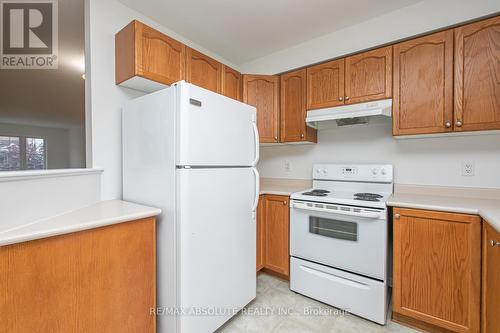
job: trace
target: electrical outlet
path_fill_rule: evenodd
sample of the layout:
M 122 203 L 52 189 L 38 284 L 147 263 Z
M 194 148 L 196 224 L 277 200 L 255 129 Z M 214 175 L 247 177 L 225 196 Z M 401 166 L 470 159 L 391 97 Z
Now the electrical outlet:
M 462 162 L 462 176 L 474 176 L 474 163 L 469 161 L 467 162 Z
M 285 161 L 284 166 L 284 168 L 286 172 L 290 172 L 291 170 L 290 162 L 289 161 Z

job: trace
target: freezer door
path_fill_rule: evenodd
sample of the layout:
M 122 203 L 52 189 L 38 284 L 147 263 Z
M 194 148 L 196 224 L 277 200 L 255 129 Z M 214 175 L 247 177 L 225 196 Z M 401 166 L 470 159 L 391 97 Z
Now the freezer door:
M 204 166 L 255 166 L 258 160 L 259 141 L 256 123 L 256 112 L 254 107 L 190 84 L 183 82 L 177 83 L 178 95 L 177 122 L 178 126 L 177 141 L 177 165 Z
M 177 219 L 178 225 L 178 275 L 179 290 L 178 295 L 178 303 L 184 313 L 179 319 L 178 332 L 213 332 L 227 321 L 239 310 L 256 297 L 256 276 L 255 272 L 256 256 L 256 226 L 252 210 L 255 197 L 255 175 L 251 168 L 222 168 L 196 169 L 177 169 L 177 178 L 179 186 L 178 211 Z

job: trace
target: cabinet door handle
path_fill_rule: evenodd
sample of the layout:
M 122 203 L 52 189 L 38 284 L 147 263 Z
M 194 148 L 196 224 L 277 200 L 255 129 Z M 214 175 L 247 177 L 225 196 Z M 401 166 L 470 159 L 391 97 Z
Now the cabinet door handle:
M 303 133 L 299 136 L 302 138 L 304 138 L 304 134 Z
M 339 101 L 343 101 L 343 97 L 342 96 L 338 98 Z
M 458 127 L 462 127 L 462 123 L 459 119 L 456 123 L 457 128 Z
M 500 247 L 500 242 L 494 240 L 490 240 L 490 243 L 492 247 L 496 247 L 494 246 Z
M 287 206 L 285 205 L 287 205 L 287 201 L 283 201 L 283 205 Z
M 278 141 L 278 137 L 276 135 L 274 138 L 275 141 Z
M 396 214 L 395 213 L 394 218 L 398 220 L 398 218 L 399 220 L 401 216 L 400 215 L 400 214 Z
M 451 126 L 451 121 L 450 123 L 449 121 L 445 123 L 445 127 L 448 128 L 452 127 Z
M 346 96 L 345 99 L 347 101 L 351 98 L 348 96 Z

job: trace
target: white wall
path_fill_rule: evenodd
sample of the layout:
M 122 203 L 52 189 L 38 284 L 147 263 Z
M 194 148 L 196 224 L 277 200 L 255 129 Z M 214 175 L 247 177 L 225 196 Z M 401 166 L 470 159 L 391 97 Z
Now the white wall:
M 500 134 L 475 136 L 427 138 L 423 139 L 394 139 L 391 134 L 391 123 L 389 119 L 378 123 L 340 127 L 318 131 L 318 145 L 290 145 L 262 147 L 261 152 L 261 157 L 258 168 L 262 177 L 279 178 L 290 178 L 311 179 L 313 163 L 386 163 L 395 165 L 395 182 L 403 184 L 500 188 Z M 466 161 L 472 161 L 475 165 L 475 177 L 462 177 L 462 164 Z M 290 172 L 285 171 L 285 161 L 290 162 Z
M 277 52 L 244 64 L 239 64 L 239 69 L 245 73 L 252 73 L 273 74 L 337 57 L 397 40 L 458 23 L 500 11 L 500 0 L 425 0 L 415 4 L 386 14 L 361 23 Z
M 114 0 L 90 0 L 88 11 L 89 17 L 87 21 L 90 27 L 88 34 L 89 41 L 87 51 L 90 47 L 90 61 L 86 63 L 90 66 L 90 72 L 87 67 L 87 80 L 90 80 L 90 101 L 91 137 L 91 155 L 89 159 L 94 167 L 103 168 L 102 191 L 103 199 L 118 198 L 122 197 L 121 154 L 121 108 L 125 101 L 141 95 L 141 93 L 125 88 L 115 86 L 114 69 L 114 35 L 132 20 L 137 19 L 190 46 L 230 66 L 234 65 L 209 51 L 204 49 L 171 31 L 163 27 L 146 17 Z
M 86 169 L 66 170 L 22 171 L 0 173 L 0 232 L 38 220 L 80 208 L 100 201 L 100 181 L 101 171 Z

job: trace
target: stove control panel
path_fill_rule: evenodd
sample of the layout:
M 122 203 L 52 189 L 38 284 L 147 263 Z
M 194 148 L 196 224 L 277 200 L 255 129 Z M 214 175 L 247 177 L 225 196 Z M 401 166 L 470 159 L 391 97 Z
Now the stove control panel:
M 352 165 L 328 164 L 316 164 L 313 168 L 313 179 L 322 180 L 335 180 L 358 181 L 389 183 L 393 182 L 393 165 L 376 165 L 372 164 Z
M 346 177 L 351 177 L 357 174 L 357 168 L 355 167 L 343 167 L 342 170 L 342 174 Z

